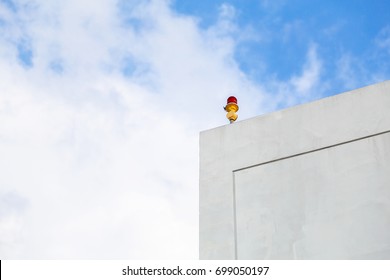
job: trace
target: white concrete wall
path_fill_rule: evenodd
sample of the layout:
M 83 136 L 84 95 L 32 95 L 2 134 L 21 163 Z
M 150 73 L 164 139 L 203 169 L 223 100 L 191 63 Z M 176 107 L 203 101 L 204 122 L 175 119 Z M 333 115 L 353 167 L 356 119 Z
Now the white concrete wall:
M 200 139 L 200 259 L 390 259 L 390 81 L 381 83 L 292 108 L 202 132 Z

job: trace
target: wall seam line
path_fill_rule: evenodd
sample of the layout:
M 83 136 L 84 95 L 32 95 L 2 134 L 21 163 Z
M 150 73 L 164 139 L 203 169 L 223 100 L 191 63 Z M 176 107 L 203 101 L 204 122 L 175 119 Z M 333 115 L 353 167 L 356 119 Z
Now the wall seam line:
M 264 162 L 257 164 L 252 165 L 241 168 L 235 169 L 232 171 L 233 173 L 256 167 L 267 164 L 287 159 L 293 158 L 299 156 L 304 155 L 315 152 L 343 145 L 374 137 L 385 134 L 390 133 L 390 129 L 386 131 L 382 132 L 362 137 L 351 140 L 346 141 L 331 145 L 330 145 L 315 149 L 304 152 L 293 154 L 288 156 L 282 157 Z
M 233 180 L 233 216 L 234 234 L 234 259 L 236 260 L 238 259 L 237 236 L 237 223 L 236 204 L 236 193 L 235 174 L 236 173 L 232 172 Z

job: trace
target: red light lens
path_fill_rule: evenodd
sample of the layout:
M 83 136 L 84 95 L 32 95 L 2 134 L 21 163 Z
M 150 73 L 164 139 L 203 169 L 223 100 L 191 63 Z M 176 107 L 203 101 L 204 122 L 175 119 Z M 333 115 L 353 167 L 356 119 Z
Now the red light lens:
M 227 103 L 233 103 L 237 104 L 237 98 L 233 96 L 231 96 L 227 99 Z

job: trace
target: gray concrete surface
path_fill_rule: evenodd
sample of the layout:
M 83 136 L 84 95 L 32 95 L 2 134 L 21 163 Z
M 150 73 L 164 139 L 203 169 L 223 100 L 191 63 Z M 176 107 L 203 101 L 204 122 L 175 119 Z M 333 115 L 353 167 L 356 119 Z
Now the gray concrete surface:
M 306 104 L 202 132 L 200 136 L 200 259 L 390 259 L 390 81 L 387 81 Z

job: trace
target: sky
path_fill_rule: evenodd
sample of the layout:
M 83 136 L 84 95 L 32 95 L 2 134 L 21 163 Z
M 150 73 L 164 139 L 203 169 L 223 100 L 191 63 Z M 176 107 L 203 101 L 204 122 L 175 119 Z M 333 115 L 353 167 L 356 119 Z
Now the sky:
M 229 95 L 236 95 L 240 107 L 238 121 L 390 79 L 390 2 L 386 0 L 305 1 L 269 0 L 216 0 L 200 1 L 178 0 L 0 0 L 0 259 L 198 259 L 198 232 L 199 132 L 228 124 L 223 108 Z

